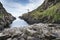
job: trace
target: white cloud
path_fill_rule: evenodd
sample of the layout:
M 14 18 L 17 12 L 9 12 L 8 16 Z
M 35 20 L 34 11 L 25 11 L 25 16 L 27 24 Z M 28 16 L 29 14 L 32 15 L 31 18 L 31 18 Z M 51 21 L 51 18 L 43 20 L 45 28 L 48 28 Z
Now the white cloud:
M 27 8 L 28 9 L 31 11 L 35 9 L 42 4 L 44 0 L 28 0 L 31 2 L 29 3 L 28 4 L 24 6 L 18 3 L 12 2 L 6 2 L 6 0 L 0 0 L 4 6 L 5 9 L 14 16 L 18 17 L 18 16 L 22 15 L 22 14 L 27 12 Z

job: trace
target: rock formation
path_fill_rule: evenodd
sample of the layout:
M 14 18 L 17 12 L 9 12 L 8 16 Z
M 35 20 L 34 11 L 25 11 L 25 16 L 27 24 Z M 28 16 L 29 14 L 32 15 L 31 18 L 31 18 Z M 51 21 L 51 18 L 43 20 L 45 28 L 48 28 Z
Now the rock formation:
M 17 28 L 10 28 L 6 29 L 0 33 L 0 40 L 60 40 L 60 24 L 44 24 L 40 23 L 42 24 L 38 24 L 30 25 L 25 27 Z M 52 25 L 53 25 L 53 26 L 52 27 Z
M 29 24 L 40 23 L 56 23 L 60 24 L 60 0 L 45 0 L 44 3 L 35 10 L 34 10 L 31 12 L 26 13 L 22 15 L 22 18 L 21 16 L 18 18 L 21 18 L 28 22 Z
M 8 27 L 8 25 L 12 23 L 12 21 L 16 18 L 14 17 L 6 11 L 0 1 L 0 31 L 3 30 L 3 29 Z

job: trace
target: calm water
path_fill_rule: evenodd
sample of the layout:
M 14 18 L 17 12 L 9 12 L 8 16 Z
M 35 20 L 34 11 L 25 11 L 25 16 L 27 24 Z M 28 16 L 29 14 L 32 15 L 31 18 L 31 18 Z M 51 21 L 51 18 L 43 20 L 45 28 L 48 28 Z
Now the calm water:
M 10 26 L 13 27 L 19 27 L 28 26 L 28 23 L 25 21 L 19 18 L 16 18 L 16 20 L 14 20 Z

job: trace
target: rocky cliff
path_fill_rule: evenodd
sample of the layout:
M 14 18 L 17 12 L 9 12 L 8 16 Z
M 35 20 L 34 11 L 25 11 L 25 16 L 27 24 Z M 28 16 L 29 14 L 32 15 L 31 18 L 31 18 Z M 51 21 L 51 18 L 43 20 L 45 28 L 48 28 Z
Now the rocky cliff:
M 0 30 L 1 30 L 8 27 L 9 24 L 13 22 L 12 21 L 16 18 L 14 17 L 6 11 L 0 1 Z
M 29 12 L 25 14 L 24 13 L 22 17 L 19 18 L 21 18 L 28 22 L 29 24 L 40 23 L 56 23 L 60 24 L 60 0 L 45 0 L 44 3 L 35 10 L 31 11 L 33 12 Z

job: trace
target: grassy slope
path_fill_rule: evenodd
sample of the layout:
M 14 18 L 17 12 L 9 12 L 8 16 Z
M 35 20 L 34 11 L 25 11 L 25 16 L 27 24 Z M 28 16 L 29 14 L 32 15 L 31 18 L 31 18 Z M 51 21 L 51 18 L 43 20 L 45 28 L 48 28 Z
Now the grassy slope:
M 56 21 L 60 20 L 60 3 L 58 3 L 52 7 L 47 9 L 47 10 L 44 11 L 42 15 L 45 16 L 49 16 L 54 17 L 50 20 L 55 21 Z
M 23 17 L 25 17 L 26 20 L 29 21 L 29 19 L 32 20 L 32 19 L 35 19 L 33 21 L 36 20 L 36 21 L 40 21 L 41 22 L 42 21 L 42 22 L 47 22 L 47 23 L 60 23 L 60 2 L 57 3 L 54 5 L 52 4 L 48 6 L 48 8 L 46 9 L 45 10 L 44 9 L 41 9 L 41 7 L 39 7 L 39 8 L 31 12 L 29 12 L 29 14 L 28 13 L 23 15 Z M 29 18 L 26 17 L 29 16 Z M 60 1 L 60 0 L 59 0 Z M 41 9 L 41 10 L 40 9 Z M 44 10 L 44 11 L 43 10 Z M 31 19 L 30 18 L 31 18 Z M 32 22 L 32 21 L 31 22 Z
M 36 11 L 32 13 L 31 13 L 30 17 L 31 15 L 34 19 L 35 18 L 39 19 L 40 17 L 40 19 L 46 16 L 50 16 L 54 18 L 50 20 L 56 20 L 54 21 L 60 20 L 60 3 L 57 3 L 57 4 L 50 8 L 49 8 L 43 12 Z
M 0 13 L 0 18 L 4 17 L 2 16 L 4 15 Z

